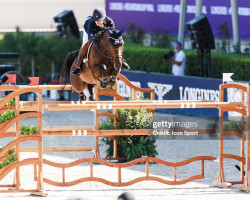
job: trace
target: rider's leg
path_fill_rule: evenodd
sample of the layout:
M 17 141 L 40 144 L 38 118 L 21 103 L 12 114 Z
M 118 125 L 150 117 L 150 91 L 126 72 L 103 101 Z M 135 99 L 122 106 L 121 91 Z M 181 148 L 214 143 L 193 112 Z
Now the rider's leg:
M 73 70 L 72 69 L 72 74 L 77 75 L 75 74 L 79 74 L 80 70 L 81 72 L 80 67 L 82 62 L 84 57 L 83 58 L 82 52 L 83 48 L 81 47 L 80 51 L 79 51 L 77 63 Z
M 84 58 L 86 55 L 87 51 L 87 47 L 85 45 L 88 41 L 88 36 L 86 32 L 85 31 L 84 29 L 83 32 L 83 43 L 80 49 L 78 57 L 77 63 L 75 67 L 72 71 L 72 75 L 73 74 L 75 75 L 80 73 L 81 69 L 80 70 L 81 62 L 82 64 Z

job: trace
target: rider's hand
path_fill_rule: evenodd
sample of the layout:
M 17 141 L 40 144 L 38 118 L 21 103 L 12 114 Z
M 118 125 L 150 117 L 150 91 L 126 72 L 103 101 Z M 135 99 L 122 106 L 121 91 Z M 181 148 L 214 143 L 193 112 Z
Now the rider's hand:
M 102 35 L 102 34 L 103 33 L 99 32 L 97 33 L 90 38 L 91 41 L 96 41 L 100 39 Z
M 94 37 L 98 39 L 103 35 L 101 34 L 103 33 L 99 32 L 97 33 L 96 33 Z

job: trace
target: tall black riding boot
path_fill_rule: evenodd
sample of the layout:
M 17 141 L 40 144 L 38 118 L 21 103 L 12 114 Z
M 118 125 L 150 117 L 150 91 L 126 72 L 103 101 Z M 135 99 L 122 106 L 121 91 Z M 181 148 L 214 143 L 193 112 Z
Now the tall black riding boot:
M 83 57 L 81 55 L 81 49 L 78 56 L 78 58 L 77 65 L 75 66 L 71 73 L 71 74 L 76 75 L 78 75 L 79 76 L 81 71 L 80 66 L 83 60 Z

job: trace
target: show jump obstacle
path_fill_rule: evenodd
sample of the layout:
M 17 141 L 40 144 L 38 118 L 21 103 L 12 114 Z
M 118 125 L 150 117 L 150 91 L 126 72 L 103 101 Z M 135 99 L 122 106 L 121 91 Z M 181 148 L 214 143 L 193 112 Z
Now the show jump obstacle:
M 150 130 L 99 130 L 98 123 L 99 116 L 113 117 L 116 128 L 116 119 L 117 109 L 130 109 L 134 108 L 141 109 L 148 109 L 151 113 L 156 109 L 162 109 L 175 108 L 179 109 L 194 108 L 218 108 L 220 119 L 220 137 L 219 160 L 219 174 L 217 180 L 214 185 L 220 187 L 228 187 L 232 184 L 241 184 L 240 188 L 241 190 L 250 192 L 250 96 L 250 88 L 235 84 L 224 84 L 220 85 L 220 102 L 202 101 L 155 101 L 154 89 L 145 89 L 136 87 L 131 83 L 121 74 L 118 78 L 132 89 L 132 95 L 134 99 L 136 92 L 150 93 L 151 100 L 145 101 L 127 101 L 117 93 L 117 88 L 109 90 L 105 89 L 98 89 L 97 94 L 97 100 L 102 95 L 109 95 L 113 97 L 115 101 L 77 102 L 72 102 L 42 101 L 42 90 L 70 90 L 73 88 L 69 85 L 63 87 L 59 85 L 47 86 L 42 85 L 36 86 L 24 86 L 4 85 L 0 86 L 0 90 L 5 91 L 13 91 L 0 102 L 0 114 L 9 109 L 16 110 L 16 116 L 0 125 L 0 139 L 8 137 L 14 137 L 15 139 L 4 147 L 0 152 L 0 162 L 5 158 L 11 155 L 6 153 L 11 149 L 15 148 L 16 161 L 0 169 L 0 184 L 2 179 L 14 170 L 15 174 L 14 182 L 6 185 L 0 185 L 1 193 L 14 192 L 32 192 L 38 195 L 44 195 L 44 191 L 43 184 L 45 183 L 57 186 L 72 186 L 83 182 L 92 181 L 97 181 L 112 186 L 127 186 L 142 181 L 157 181 L 165 184 L 174 185 L 184 184 L 194 180 L 204 178 L 204 160 L 214 160 L 217 158 L 210 156 L 199 156 L 190 158 L 181 162 L 169 162 L 153 157 L 144 157 L 125 163 L 116 164 L 108 162 L 107 159 L 101 159 L 98 146 L 98 137 L 108 137 L 114 140 L 114 154 L 112 159 L 118 160 L 117 153 L 117 142 L 115 136 L 120 135 L 150 135 Z M 96 146 L 94 158 L 84 158 L 71 163 L 63 164 L 43 159 L 43 152 L 68 151 L 91 151 L 92 147 L 67 147 L 43 148 L 43 136 L 96 136 Z M 96 127 L 83 126 L 73 127 L 43 127 L 42 123 L 43 111 L 74 111 L 76 110 L 93 110 L 95 114 Z M 234 159 L 241 162 L 241 174 L 240 181 L 228 182 L 225 180 L 223 163 L 224 159 Z M 242 126 L 241 133 L 223 130 L 223 118 L 224 112 L 233 111 L 240 113 L 242 117 Z M 127 182 L 122 182 L 121 169 L 142 162 L 146 162 L 146 172 L 144 177 L 140 177 Z M 31 189 L 25 190 L 21 188 L 20 181 L 20 167 L 27 165 L 34 165 L 34 179 L 38 184 Z M 225 154 L 223 150 L 223 137 L 226 135 L 233 135 L 241 138 L 241 156 L 229 154 Z M 65 178 L 65 169 L 73 167 L 83 163 L 89 163 L 90 169 L 88 177 L 83 177 L 68 183 Z M 173 180 L 168 180 L 150 175 L 149 170 L 149 162 L 153 162 L 167 166 L 173 167 L 174 171 Z M 118 172 L 118 177 L 117 182 L 112 182 L 105 179 L 94 176 L 94 171 L 93 167 L 96 162 L 109 167 L 116 168 Z M 178 180 L 177 175 L 177 167 L 186 165 L 196 161 L 201 161 L 201 173 L 183 180 Z M 39 134 L 33 135 L 20 135 L 20 119 L 35 117 L 38 119 L 38 126 Z M 46 171 L 42 170 L 44 165 L 48 165 L 62 169 L 62 182 L 57 182 L 46 178 Z M 224 102 L 224 90 L 228 88 L 236 88 L 241 90 L 241 102 Z M 36 102 L 20 101 L 20 95 L 29 92 L 37 93 L 38 97 Z M 37 148 L 21 148 L 19 144 L 26 141 L 37 141 Z M 38 158 L 27 158 L 22 160 L 20 156 L 21 152 L 37 152 Z M 16 106 L 5 106 L 12 98 L 15 98 Z M 112 109 L 113 113 L 99 112 L 104 109 Z M 246 127 L 244 127 L 244 117 L 248 118 L 248 122 Z M 204 133 L 210 134 L 211 132 L 204 130 Z M 244 145 L 246 145 L 246 152 L 244 152 Z M 244 176 L 244 166 L 246 170 L 246 174 Z M 248 98 L 246 104 L 244 97 Z M 15 123 L 15 127 L 10 126 Z

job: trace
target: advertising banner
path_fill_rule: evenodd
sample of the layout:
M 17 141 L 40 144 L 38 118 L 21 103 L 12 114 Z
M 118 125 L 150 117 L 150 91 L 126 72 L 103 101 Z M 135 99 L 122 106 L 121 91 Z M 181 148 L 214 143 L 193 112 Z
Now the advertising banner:
M 220 97 L 219 90 L 219 85 L 222 84 L 222 79 L 205 78 L 184 76 L 184 77 L 170 75 L 164 74 L 150 73 L 135 71 L 122 71 L 122 74 L 125 76 L 136 86 L 144 88 L 150 88 L 155 89 L 155 99 L 158 100 L 206 100 L 219 102 Z M 198 109 L 186 108 L 184 109 L 159 109 L 158 111 L 167 113 L 184 115 L 203 116 L 209 116 L 214 117 L 218 116 L 218 109 Z M 241 102 L 241 92 L 237 89 L 230 89 L 225 91 L 225 101 L 236 102 Z M 118 80 L 117 85 L 118 92 L 122 97 L 128 98 L 132 96 L 132 90 L 127 86 L 120 80 Z M 138 91 L 136 94 L 136 98 L 140 98 L 141 95 Z M 230 112 L 231 116 L 237 116 L 235 112 Z M 248 87 L 249 83 L 241 83 L 243 85 Z M 150 98 L 150 94 L 144 96 L 144 98 Z M 234 82 L 238 84 L 240 82 Z M 247 98 L 244 99 L 247 100 Z
M 159 30 L 168 30 L 169 35 L 177 35 L 178 33 L 179 18 L 180 8 L 180 0 L 106 0 L 106 5 L 107 15 L 113 19 L 117 28 L 127 27 L 133 22 L 137 26 L 141 26 L 149 33 Z M 208 17 L 214 36 L 218 38 L 218 26 L 224 22 L 228 22 L 228 27 L 230 31 L 232 38 L 232 26 L 231 5 L 230 0 L 203 0 L 202 14 Z M 237 2 L 239 7 L 238 12 L 239 16 L 240 36 L 241 39 L 250 39 L 250 29 L 248 23 L 250 15 L 250 4 L 249 0 L 241 0 Z M 186 22 L 195 17 L 195 0 L 188 0 Z

